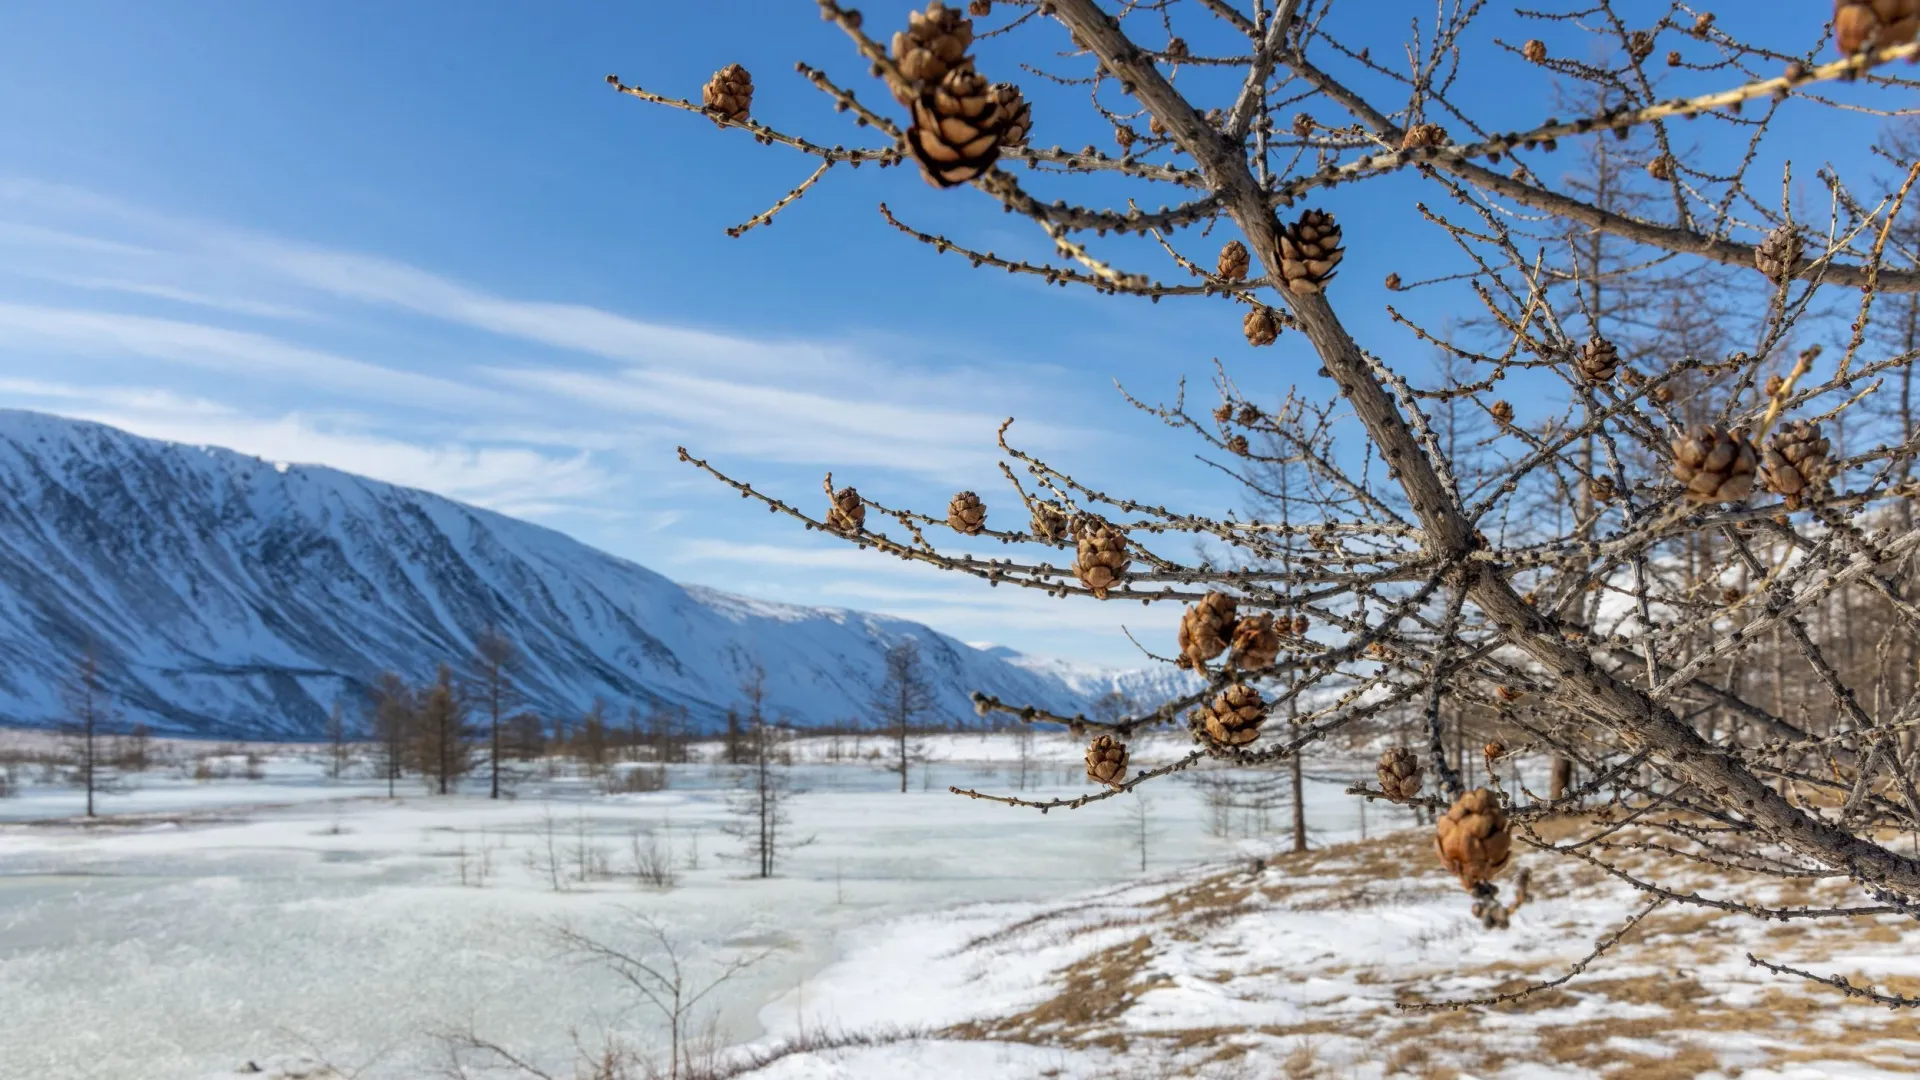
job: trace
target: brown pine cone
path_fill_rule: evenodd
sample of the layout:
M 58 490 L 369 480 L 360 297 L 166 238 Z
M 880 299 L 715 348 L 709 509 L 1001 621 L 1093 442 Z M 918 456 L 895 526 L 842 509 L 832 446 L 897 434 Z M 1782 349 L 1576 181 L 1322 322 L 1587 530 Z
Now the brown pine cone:
M 1628 39 L 1628 51 L 1630 58 L 1636 62 L 1642 61 L 1652 54 L 1655 43 L 1655 37 L 1652 32 L 1644 30 L 1637 30 L 1630 33 Z
M 1256 670 L 1270 667 L 1277 659 L 1281 646 L 1280 636 L 1284 629 L 1290 629 L 1291 623 L 1276 623 L 1274 613 L 1264 612 L 1256 616 L 1241 616 L 1233 626 L 1230 664 L 1238 670 Z
M 1486 743 L 1483 748 L 1483 756 L 1491 762 L 1505 755 L 1507 751 L 1503 743 L 1497 740 L 1493 740 Z M 1502 690 L 1509 689 L 1502 686 Z
M 1244 402 L 1239 405 L 1236 417 L 1237 422 L 1244 426 L 1250 426 L 1257 423 L 1263 418 L 1263 414 L 1259 407 L 1249 402 Z
M 1272 345 L 1278 337 L 1280 326 L 1279 321 L 1272 309 L 1264 306 L 1256 306 L 1243 318 L 1243 331 L 1249 344 L 1256 347 Z
M 1880 48 L 1912 42 L 1920 31 L 1920 0 L 1835 0 L 1834 24 L 1837 44 L 1841 52 L 1851 54 L 1867 47 Z
M 1672 180 L 1676 171 L 1676 163 L 1672 156 L 1664 154 L 1657 156 L 1648 163 L 1647 170 L 1650 176 L 1655 180 L 1664 181 Z
M 715 116 L 734 121 L 745 121 L 749 114 L 753 91 L 751 76 L 745 68 L 736 63 L 717 71 L 703 87 L 702 100 L 704 107 Z
M 1403 283 L 1400 275 L 1396 272 L 1390 272 L 1386 277 L 1384 281 L 1385 288 L 1391 291 L 1399 291 L 1403 288 Z
M 1377 766 L 1377 775 L 1382 791 L 1391 801 L 1404 804 L 1417 796 L 1423 785 L 1423 767 L 1417 755 L 1408 747 L 1396 746 L 1388 749 L 1380 757 Z
M 951 498 L 947 514 L 947 522 L 952 529 L 965 535 L 979 535 L 985 528 L 986 508 L 975 492 L 962 490 Z
M 1205 664 L 1225 651 L 1234 632 L 1237 604 L 1236 598 L 1226 594 L 1211 591 L 1184 612 L 1178 629 L 1177 640 L 1180 652 L 1193 660 L 1196 669 L 1206 671 Z
M 968 9 L 969 15 L 976 18 L 990 16 L 992 7 L 992 0 L 969 0 Z
M 931 0 L 924 12 L 910 12 L 908 29 L 894 33 L 891 43 L 891 56 L 901 75 L 908 80 L 919 80 L 929 91 L 952 71 L 971 67 L 971 61 L 965 56 L 973 41 L 972 21 L 937 0 Z M 902 86 L 895 93 L 912 89 Z M 911 104 L 904 97 L 901 104 Z
M 1194 717 L 1198 731 L 1207 740 L 1217 745 L 1226 747 L 1246 745 L 1256 739 L 1267 714 L 1267 707 L 1257 689 L 1243 684 L 1233 684 L 1219 692 L 1212 700 L 1197 709 Z
M 1715 17 L 1712 12 L 1705 12 L 1697 15 L 1691 31 L 1695 36 L 1704 38 L 1710 31 L 1714 23 Z
M 1123 154 L 1128 153 L 1137 139 L 1137 135 L 1129 126 L 1122 124 L 1116 124 L 1114 131 L 1114 137 Z
M 1248 250 L 1240 240 L 1232 240 L 1223 246 L 1217 259 L 1217 276 L 1228 281 L 1240 281 L 1246 277 L 1250 268 L 1250 258 Z
M 1515 414 L 1512 405 L 1504 400 L 1497 400 L 1490 408 L 1490 412 L 1494 420 L 1503 427 L 1511 424 Z
M 1027 144 L 1031 128 L 1031 107 L 1017 86 L 1005 82 L 994 84 L 989 94 L 999 111 L 999 146 L 1003 149 L 1019 148 Z
M 1244 434 L 1235 433 L 1227 438 L 1224 442 L 1224 446 L 1229 452 L 1239 456 L 1248 456 L 1250 452 L 1250 442 Z
M 1575 366 L 1581 377 L 1591 384 L 1603 385 L 1612 379 L 1619 365 L 1620 360 L 1617 348 L 1608 340 L 1596 334 L 1591 336 L 1575 359 Z
M 1446 145 L 1450 139 L 1446 129 L 1439 124 L 1429 123 L 1419 123 L 1407 129 L 1403 137 L 1401 150 L 1409 150 Z
M 1071 534 L 1071 519 L 1067 512 L 1056 503 L 1045 501 L 1032 502 L 1029 532 L 1037 538 L 1056 543 L 1067 540 Z
M 1671 474 L 1685 486 L 1685 498 L 1695 503 L 1735 502 L 1744 499 L 1751 493 L 1757 464 L 1757 454 L 1744 429 L 1730 432 L 1721 427 L 1701 425 L 1673 440 L 1671 446 L 1675 459 Z
M 1292 631 L 1295 636 L 1304 636 L 1310 628 L 1310 619 L 1304 614 L 1294 615 L 1292 623 Z
M 1223 402 L 1214 409 L 1212 414 L 1216 424 L 1224 426 L 1232 421 L 1234 410 L 1231 403 Z
M 1003 114 L 994 89 L 971 66 L 949 70 L 939 83 L 912 103 L 913 124 L 907 133 L 907 144 L 929 182 L 942 189 L 971 181 L 990 169 L 1000 152 L 1002 138 L 1009 132 L 1011 119 Z
M 1511 858 L 1511 835 L 1508 820 L 1493 792 L 1479 788 L 1464 793 L 1438 821 L 1436 827 L 1436 851 L 1443 866 L 1470 891 L 1479 883 L 1490 881 L 1505 869 Z
M 1770 231 L 1754 249 L 1753 256 L 1755 267 L 1770 281 L 1778 283 L 1790 276 L 1802 259 L 1804 252 L 1804 243 L 1798 232 L 1789 225 L 1783 224 Z
M 1525 59 L 1530 62 L 1537 64 L 1544 63 L 1547 58 L 1547 50 L 1545 44 L 1537 39 L 1530 39 L 1524 43 L 1522 52 Z
M 1309 295 L 1322 292 L 1325 285 L 1336 273 L 1335 268 L 1344 257 L 1341 229 L 1329 213 L 1311 208 L 1297 221 L 1283 230 L 1280 237 L 1281 270 L 1286 288 L 1295 295 Z
M 1316 127 L 1316 123 L 1309 113 L 1301 112 L 1296 114 L 1292 121 L 1291 128 L 1293 134 L 1300 138 L 1306 138 L 1312 135 Z
M 1109 523 L 1095 519 L 1080 525 L 1077 538 L 1077 555 L 1073 568 L 1077 578 L 1098 598 L 1105 599 L 1108 590 L 1122 581 L 1130 565 L 1125 531 Z
M 1150 115 L 1148 129 L 1150 135 L 1154 137 L 1164 137 L 1167 133 L 1164 124 L 1157 115 Z
M 831 502 L 826 518 L 828 528 L 844 532 L 858 532 L 864 527 L 865 504 L 853 486 L 847 486 L 832 495 Z
M 1173 37 L 1165 48 L 1164 53 L 1168 58 L 1179 59 L 1185 58 L 1190 55 L 1188 43 L 1183 38 Z
M 1770 439 L 1763 455 L 1762 480 L 1769 491 L 1784 496 L 1788 510 L 1798 510 L 1807 496 L 1818 492 L 1825 484 L 1829 469 L 1830 440 L 1823 437 L 1817 424 L 1801 420 L 1783 425 Z
M 1603 475 L 1590 480 L 1588 486 L 1589 493 L 1596 503 L 1605 504 L 1616 500 L 1620 495 L 1615 481 L 1612 476 Z
M 1093 739 L 1086 752 L 1086 771 L 1089 779 L 1113 787 L 1119 787 L 1124 781 L 1128 771 L 1129 753 L 1126 744 L 1118 741 L 1108 734 L 1100 734 Z

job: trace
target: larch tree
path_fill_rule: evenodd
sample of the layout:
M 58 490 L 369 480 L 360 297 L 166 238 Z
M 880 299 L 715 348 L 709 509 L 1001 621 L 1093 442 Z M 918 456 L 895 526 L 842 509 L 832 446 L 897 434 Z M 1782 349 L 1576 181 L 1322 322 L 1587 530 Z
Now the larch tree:
M 1867 333 L 1920 289 L 1920 256 L 1889 239 L 1920 174 L 1920 161 L 1898 159 L 1889 177 L 1856 165 L 1878 115 L 1909 107 L 1919 83 L 1897 62 L 1920 56 L 1910 5 L 1820 0 L 1730 16 L 1589 0 L 1506 14 L 1480 3 L 1393 5 L 1353 0 L 972 0 L 966 12 L 934 2 L 897 25 L 873 26 L 836 0 L 818 0 L 882 95 L 807 63 L 799 75 L 857 125 L 855 144 L 773 128 L 755 118 L 752 76 L 731 64 L 693 101 L 608 78 L 621 94 L 687 113 L 817 163 L 777 204 L 729 230 L 741 237 L 798 206 L 838 166 L 899 167 L 1032 226 L 1040 255 L 1004 254 L 917 226 L 884 204 L 879 218 L 907 239 L 983 267 L 1128 301 L 1179 301 L 1237 323 L 1248 344 L 1299 372 L 1298 413 L 1223 397 L 1231 427 L 1195 438 L 1252 457 L 1271 439 L 1298 449 L 1307 491 L 1288 523 L 1141 500 L 1020 446 L 1009 421 L 997 433 L 1007 501 L 966 490 L 932 513 L 878 503 L 826 476 L 819 510 L 768 491 L 683 447 L 682 460 L 768 510 L 869 552 L 1073 600 L 1188 608 L 1164 633 L 1191 639 L 1206 688 L 1119 719 L 1095 722 L 980 694 L 976 707 L 1092 736 L 1087 765 L 1104 790 L 1068 799 L 960 792 L 1036 810 L 1081 808 L 1209 761 L 1250 768 L 1279 763 L 1328 738 L 1414 717 L 1423 735 L 1381 760 L 1380 785 L 1353 792 L 1434 809 L 1436 854 L 1490 930 L 1507 923 L 1497 883 L 1516 849 L 1596 866 L 1643 892 L 1648 904 L 1699 904 L 1766 918 L 1920 917 L 1920 763 L 1907 733 L 1920 723 L 1920 697 L 1869 676 L 1841 628 L 1872 606 L 1890 644 L 1920 633 L 1904 584 L 1920 549 L 1906 509 L 1918 437 L 1902 414 L 1860 408 L 1916 359 L 1901 338 Z M 1710 328 L 1681 304 L 1644 349 L 1581 305 L 1579 237 L 1610 240 L 1610 289 L 1632 294 L 1631 280 L 1723 279 Z M 1581 778 L 1555 798 L 1471 784 L 1447 750 L 1443 715 L 1496 713 L 1535 753 L 1564 755 Z M 1846 881 L 1851 895 L 1827 908 L 1785 905 L 1765 891 L 1684 894 L 1658 885 L 1662 865 L 1719 872 L 1730 859 L 1756 874 Z M 1657 197 L 1626 206 L 1559 178 L 1552 152 L 1618 137 Z M 1482 474 L 1457 469 L 1432 421 L 1447 401 L 1491 422 Z M 1734 670 L 1771 650 L 1776 635 L 1807 700 L 1783 709 Z M 1129 769 L 1127 737 L 1184 720 L 1195 745 L 1165 762 Z M 1920 1000 L 1754 958 L 1757 964 L 1887 1006 Z M 1380 289 L 1335 275 L 1352 239 L 1374 264 L 1403 259 Z M 1605 103 L 1576 116 L 1538 116 L 1557 89 Z M 1018 546 L 996 557 L 941 547 L 946 536 Z M 1437 347 L 1458 361 L 1457 379 L 1438 384 L 1424 359 Z M 1530 512 L 1566 489 L 1594 496 L 1553 515 Z M 1818 209 L 1793 199 L 1794 179 L 1817 172 Z M 1306 617 L 1310 633 L 1280 633 L 1282 613 Z M 1572 835 L 1533 826 L 1574 812 Z M 1182 554 L 1197 538 L 1226 557 Z M 1477 326 L 1434 325 L 1472 309 Z
M 743 843 L 739 857 L 755 866 L 755 877 L 772 878 L 780 859 L 794 848 L 810 844 L 812 837 L 794 837 L 786 802 L 795 793 L 782 761 L 786 734 L 766 716 L 765 672 L 757 663 L 751 666 L 741 681 L 742 708 L 739 715 L 741 767 L 735 778 L 735 794 L 729 807 L 734 820 L 721 825 L 722 831 Z
M 488 745 L 489 798 L 499 799 L 503 756 L 503 729 L 519 699 L 514 680 L 514 669 L 518 659 L 517 650 L 512 641 L 490 624 L 476 641 L 468 692 L 486 720 Z
M 85 817 L 96 817 L 96 795 L 102 785 L 103 741 L 112 716 L 97 650 L 90 647 L 77 660 L 64 691 L 66 714 L 62 724 L 67 746 L 67 755 L 74 768 L 74 783 L 85 791 Z
M 935 700 L 933 688 L 925 673 L 917 641 L 908 638 L 890 647 L 885 654 L 883 681 L 875 692 L 872 703 L 875 726 L 885 733 L 894 748 L 892 770 L 898 774 L 901 793 L 908 792 L 910 767 L 925 758 L 925 745 L 912 740 L 918 721 L 934 712 Z
M 395 796 L 397 783 L 409 765 L 414 747 L 419 708 L 419 696 L 403 677 L 392 671 L 385 671 L 376 678 L 369 692 L 373 712 L 372 727 L 380 758 L 381 772 L 387 782 L 389 799 Z
M 473 767 L 473 731 L 469 721 L 469 705 L 456 682 L 452 669 L 443 663 L 438 670 L 435 681 L 421 692 L 416 719 L 416 753 L 420 768 L 435 791 L 442 795 L 449 794 L 453 785 Z
M 328 746 L 328 777 L 337 781 L 342 776 L 349 758 L 349 738 L 343 703 L 337 699 L 331 705 L 325 725 L 324 732 Z

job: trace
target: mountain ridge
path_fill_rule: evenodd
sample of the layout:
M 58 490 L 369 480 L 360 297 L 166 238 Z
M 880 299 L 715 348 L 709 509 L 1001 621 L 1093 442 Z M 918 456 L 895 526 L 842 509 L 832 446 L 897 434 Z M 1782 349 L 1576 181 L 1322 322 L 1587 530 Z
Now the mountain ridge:
M 460 666 L 481 628 L 492 625 L 514 640 L 524 660 L 518 678 L 530 706 L 547 715 L 579 714 L 597 697 L 617 712 L 679 707 L 701 728 L 718 722 L 756 659 L 766 668 L 769 709 L 795 725 L 841 723 L 860 712 L 882 673 L 884 649 L 908 637 L 919 641 L 942 713 L 966 716 L 971 689 L 1070 713 L 1117 686 L 1138 697 L 1170 696 L 1186 686 L 1179 672 L 1109 672 L 996 650 L 984 653 L 916 622 L 849 609 L 801 607 L 687 585 L 532 522 L 323 466 L 272 463 L 234 451 L 147 439 L 97 423 L 17 410 L 0 412 L 0 723 L 44 727 L 63 715 L 62 689 L 89 643 L 99 653 L 103 683 L 125 722 L 142 721 L 157 733 L 252 738 L 311 737 L 336 699 L 357 712 L 376 673 L 390 669 L 419 680 L 442 661 Z

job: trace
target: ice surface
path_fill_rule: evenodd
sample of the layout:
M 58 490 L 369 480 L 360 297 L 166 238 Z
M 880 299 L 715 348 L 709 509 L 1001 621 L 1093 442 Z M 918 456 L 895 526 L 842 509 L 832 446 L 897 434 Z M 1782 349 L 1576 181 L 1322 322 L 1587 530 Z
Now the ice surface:
M 1011 789 L 1014 739 L 929 739 L 938 762 L 912 770 L 909 794 L 875 764 L 795 765 L 794 830 L 816 840 L 783 860 L 775 880 L 747 880 L 719 828 L 726 816 L 726 772 L 706 765 L 673 766 L 669 791 L 608 797 L 584 781 L 529 779 L 512 801 L 423 796 L 415 786 L 391 803 L 369 781 L 326 782 L 316 762 L 267 758 L 262 782 L 143 778 L 137 791 L 102 797 L 105 812 L 130 815 L 96 826 L 27 824 L 78 812 L 77 792 L 34 788 L 1 803 L 0 898 L 1 1075 L 103 1080 L 201 1078 L 300 1053 L 365 1069 L 363 1079 L 414 1077 L 443 1058 L 424 1033 L 468 1024 L 565 1076 L 572 1060 L 569 1028 L 646 1035 L 658 1029 L 606 971 L 562 959 L 548 931 L 559 922 L 618 940 L 632 910 L 658 916 L 705 958 L 770 946 L 774 956 L 719 996 L 719 1019 L 737 1039 L 780 1035 L 799 1022 L 860 1026 L 882 1000 L 888 1021 L 940 1022 L 987 1003 L 990 987 L 911 977 L 912 950 L 938 949 L 1031 903 L 1123 882 L 1139 874 L 1125 798 L 1047 814 L 958 798 L 942 790 L 949 783 Z M 907 1045 L 861 1051 L 840 1064 L 795 1059 L 766 1076 L 1038 1076 L 1060 1057 L 1027 1047 L 979 1045 L 933 1050 Z M 1260 849 L 1208 836 L 1199 799 L 1186 784 L 1156 784 L 1148 876 Z M 636 829 L 698 863 L 671 891 L 644 888 L 624 873 Z M 1038 738 L 1032 798 L 1087 791 L 1073 742 Z M 542 866 L 550 827 L 563 864 L 581 839 L 603 853 L 613 877 L 554 891 Z M 1349 835 L 1354 802 L 1324 781 L 1310 785 L 1311 819 L 1324 839 Z M 846 980 L 877 965 L 894 973 L 882 996 Z M 825 757 L 825 739 L 801 743 L 802 762 Z M 1172 741 L 1139 749 L 1142 762 L 1179 750 Z

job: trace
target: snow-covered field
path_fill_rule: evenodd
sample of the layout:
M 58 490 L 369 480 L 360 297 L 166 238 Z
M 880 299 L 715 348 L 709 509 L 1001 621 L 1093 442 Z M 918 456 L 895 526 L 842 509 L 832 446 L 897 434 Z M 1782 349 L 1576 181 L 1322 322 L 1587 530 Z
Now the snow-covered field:
M 552 929 L 563 924 L 609 942 L 634 943 L 634 913 L 655 917 L 693 952 L 695 974 L 745 951 L 770 955 L 713 996 L 721 1030 L 738 1041 L 786 1033 L 799 1024 L 861 1025 L 879 988 L 851 985 L 830 965 L 897 937 L 900 918 L 979 921 L 1006 903 L 1035 904 L 1140 876 L 1138 827 L 1124 798 L 1046 814 L 948 795 L 946 784 L 1014 791 L 1018 750 L 1012 737 L 945 736 L 928 741 L 933 763 L 914 769 L 905 795 L 894 776 L 859 758 L 879 744 L 803 740 L 793 772 L 792 833 L 815 841 L 783 857 L 772 880 L 752 880 L 721 825 L 729 820 L 726 772 L 707 765 L 672 766 L 668 791 L 610 795 L 582 778 L 531 778 L 498 804 L 467 793 L 437 798 L 405 784 L 397 802 L 367 780 L 327 781 L 317 755 L 266 756 L 258 778 L 194 782 L 183 770 L 132 777 L 132 791 L 101 796 L 102 823 L 81 824 L 76 790 L 30 786 L 0 803 L 0 988 L 0 1077 L 196 1079 L 301 1056 L 358 1069 L 364 1079 L 423 1076 L 446 1060 L 432 1033 L 466 1027 L 558 1075 L 571 1075 L 575 1035 L 592 1044 L 604 1029 L 644 1040 L 661 1029 L 607 969 L 563 958 Z M 1189 784 L 1156 784 L 1147 846 L 1149 875 L 1240 860 L 1271 845 L 1210 836 L 1201 801 Z M 1026 797 L 1085 792 L 1074 741 L 1036 739 Z M 1325 779 L 1307 788 L 1316 840 L 1344 840 L 1357 826 L 1356 803 Z M 672 851 L 678 884 L 651 888 L 635 879 L 635 849 Z M 1047 1056 L 1030 1048 L 972 1047 L 955 1055 L 1008 1054 L 1030 1064 Z M 1143 762 L 1177 753 L 1173 742 L 1137 749 Z M 985 1064 L 965 1075 L 1017 1075 Z M 923 1075 L 961 1075 L 944 1064 Z
M 1131 797 L 1044 814 L 947 795 L 946 783 L 1015 792 L 1020 745 L 1010 737 L 928 739 L 934 763 L 914 770 L 909 793 L 863 756 L 878 743 L 813 739 L 797 744 L 793 832 L 815 839 L 783 859 L 773 880 L 752 880 L 731 854 L 724 772 L 705 765 L 675 766 L 668 791 L 609 796 L 580 777 L 529 778 L 510 802 L 410 792 L 396 803 L 365 782 L 327 782 L 310 756 L 267 757 L 258 780 L 203 783 L 149 774 L 138 791 L 104 797 L 108 824 L 79 825 L 74 791 L 32 788 L 0 805 L 0 1077 L 142 1078 L 529 1076 L 509 1071 L 449 1072 L 440 1032 L 470 1031 L 560 1079 L 609 1033 L 633 1043 L 657 1042 L 664 1027 L 605 966 L 565 956 L 553 931 L 564 925 L 601 942 L 642 950 L 639 917 L 651 917 L 682 945 L 693 988 L 729 958 L 766 956 L 708 999 L 736 1060 L 761 1056 L 751 1080 L 1227 1080 L 1275 1077 L 1305 1080 L 1811 1080 L 1910 1077 L 1920 1070 L 1920 1023 L 1748 965 L 1746 953 L 1910 995 L 1920 991 L 1920 931 L 1894 917 L 1779 925 L 1677 904 L 1656 910 L 1588 972 L 1516 1002 L 1437 1012 L 1403 1007 L 1504 993 L 1561 976 L 1645 902 L 1597 869 L 1527 854 L 1532 893 L 1507 932 L 1483 932 L 1406 811 L 1376 804 L 1366 810 L 1340 790 L 1359 760 L 1309 767 L 1314 851 L 1284 855 L 1285 808 L 1256 840 L 1216 837 L 1201 791 L 1182 781 L 1154 784 L 1144 873 Z M 1818 906 L 1859 902 L 1842 882 L 1734 883 L 1629 863 L 1672 888 Z M 1032 744 L 1026 797 L 1083 793 L 1076 742 L 1042 737 Z M 652 888 L 634 879 L 635 844 L 672 851 L 677 885 Z M 1163 761 L 1182 747 L 1141 740 L 1136 760 Z

